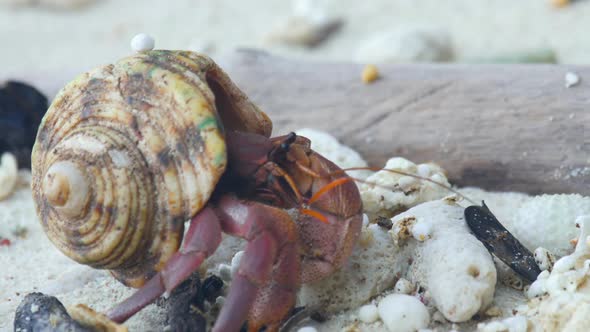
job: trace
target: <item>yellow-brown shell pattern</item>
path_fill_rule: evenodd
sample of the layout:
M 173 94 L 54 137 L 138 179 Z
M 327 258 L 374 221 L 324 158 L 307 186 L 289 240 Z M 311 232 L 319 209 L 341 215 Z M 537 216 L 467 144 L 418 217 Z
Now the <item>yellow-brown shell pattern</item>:
M 266 116 L 239 91 L 222 70 L 210 58 L 190 52 L 155 50 L 132 56 L 83 74 L 70 83 L 59 93 L 50 107 L 39 129 L 32 156 L 32 188 L 38 214 L 44 229 L 50 239 L 63 253 L 80 263 L 111 270 L 117 279 L 130 286 L 139 287 L 156 273 L 178 249 L 183 237 L 184 222 L 196 214 L 207 202 L 226 166 L 226 150 L 223 127 L 269 135 L 272 125 Z

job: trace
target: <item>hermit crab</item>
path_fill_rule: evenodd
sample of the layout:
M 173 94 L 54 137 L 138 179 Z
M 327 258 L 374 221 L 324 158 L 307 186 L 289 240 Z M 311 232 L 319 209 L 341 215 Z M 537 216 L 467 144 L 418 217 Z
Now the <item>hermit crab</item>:
M 32 155 L 32 188 L 37 211 L 45 232 L 58 249 L 78 262 L 111 271 L 116 279 L 139 290 L 106 314 L 113 320 L 120 323 L 166 292 L 170 292 L 200 266 L 219 246 L 222 232 L 248 240 L 244 256 L 213 331 L 237 331 L 246 320 L 250 331 L 256 331 L 264 325 L 268 331 L 277 330 L 295 304 L 296 293 L 301 284 L 325 277 L 341 266 L 349 255 L 360 232 L 362 204 L 355 184 L 334 164 L 310 149 L 309 139 L 293 134 L 270 138 L 272 122 L 234 85 L 226 74 L 208 57 L 191 52 L 156 50 L 140 53 L 81 75 L 59 92 L 42 121 Z M 189 225 L 185 235 L 184 224 L 188 219 Z

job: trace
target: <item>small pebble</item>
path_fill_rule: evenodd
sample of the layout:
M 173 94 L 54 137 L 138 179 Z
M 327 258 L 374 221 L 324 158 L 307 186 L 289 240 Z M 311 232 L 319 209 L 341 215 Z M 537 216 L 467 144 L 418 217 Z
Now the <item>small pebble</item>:
M 361 75 L 361 80 L 362 78 L 363 83 L 368 84 L 374 82 L 379 77 L 379 73 L 377 68 L 376 66 L 372 64 L 367 64 L 364 68 Z
M 230 281 L 232 277 L 232 269 L 230 265 L 225 264 L 221 263 L 220 265 L 219 263 L 218 270 L 219 276 L 225 281 Z
M 378 311 L 377 306 L 373 304 L 368 304 L 370 305 L 365 305 L 360 308 L 358 316 L 359 316 L 359 319 L 365 323 L 372 323 L 378 320 L 379 319 L 379 315 Z
M 535 261 L 539 267 L 542 271 L 545 270 L 551 271 L 555 262 L 555 256 L 545 248 L 539 247 L 534 251 L 534 255 Z
M 567 72 L 565 76 L 565 84 L 566 88 L 570 88 L 580 83 L 580 77 L 575 73 L 571 72 Z
M 154 38 L 144 33 L 140 33 L 133 37 L 131 41 L 131 47 L 134 52 L 142 52 L 149 51 L 153 50 L 155 46 L 155 42 Z
M 430 321 L 430 315 L 425 305 L 419 300 L 413 296 L 398 294 L 391 294 L 382 299 L 378 305 L 378 312 L 382 320 L 389 331 L 402 332 L 413 332 L 427 327 Z
M 394 291 L 397 293 L 402 294 L 409 294 L 413 292 L 414 288 L 414 287 L 413 283 L 406 279 L 402 278 L 400 278 L 396 283 L 394 287 Z

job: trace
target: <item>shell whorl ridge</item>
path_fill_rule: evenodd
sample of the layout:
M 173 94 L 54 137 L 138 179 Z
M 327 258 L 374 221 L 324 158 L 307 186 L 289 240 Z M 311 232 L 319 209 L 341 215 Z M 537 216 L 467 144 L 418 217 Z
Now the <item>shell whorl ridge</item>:
M 223 72 L 207 57 L 190 52 L 160 50 L 141 53 L 83 74 L 67 85 L 55 98 L 40 126 L 32 155 L 33 193 L 41 223 L 50 240 L 63 252 L 76 261 L 98 268 L 110 269 L 116 277 L 127 285 L 138 287 L 154 275 L 177 250 L 182 240 L 185 221 L 195 215 L 206 203 L 226 166 L 226 151 L 223 127 L 269 135 L 272 127 L 268 118 L 241 93 Z

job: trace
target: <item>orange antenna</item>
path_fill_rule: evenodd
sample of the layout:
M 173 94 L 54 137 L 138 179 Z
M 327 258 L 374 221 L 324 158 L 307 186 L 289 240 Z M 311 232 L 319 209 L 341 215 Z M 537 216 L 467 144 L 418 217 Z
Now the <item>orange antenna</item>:
M 303 214 L 310 216 L 326 224 L 329 224 L 329 222 L 326 216 L 321 213 L 321 212 L 309 209 L 304 208 L 300 208 L 299 211 Z
M 311 204 L 319 199 L 322 195 L 336 187 L 350 181 L 356 180 L 354 178 L 348 177 L 342 177 L 337 179 L 336 179 L 331 182 L 327 184 L 318 191 L 309 199 L 308 204 Z

